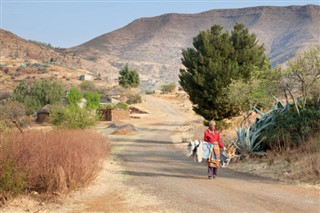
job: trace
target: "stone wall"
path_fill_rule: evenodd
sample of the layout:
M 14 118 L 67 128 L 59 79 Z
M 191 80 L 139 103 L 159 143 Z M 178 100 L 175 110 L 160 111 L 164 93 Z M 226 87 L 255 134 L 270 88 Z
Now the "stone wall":
M 102 115 L 102 120 L 109 121 L 116 121 L 125 119 L 129 119 L 130 117 L 130 112 L 127 110 L 114 110 L 106 109 L 108 110 L 104 110 L 102 111 L 103 117 Z

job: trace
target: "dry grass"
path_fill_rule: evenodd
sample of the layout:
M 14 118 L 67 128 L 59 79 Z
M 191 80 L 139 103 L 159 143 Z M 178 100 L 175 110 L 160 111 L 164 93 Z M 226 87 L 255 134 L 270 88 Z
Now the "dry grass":
M 300 172 L 296 175 L 298 175 L 298 178 L 309 181 L 316 182 L 320 183 L 320 136 L 318 137 L 313 138 L 304 146 L 303 146 L 298 150 L 297 157 L 299 160 L 297 164 L 296 163 L 296 167 Z M 301 155 L 301 158 L 298 156 Z
M 281 179 L 314 184 L 320 184 L 320 161 L 319 148 L 320 142 L 318 136 L 310 140 L 306 143 L 298 147 L 300 148 L 288 149 L 281 152 L 277 151 L 269 151 L 266 156 L 266 158 L 262 159 L 262 162 L 266 162 L 266 168 L 274 173 L 273 175 Z
M 101 160 L 107 156 L 108 150 L 107 141 L 105 137 L 93 131 L 75 130 L 59 130 L 55 131 L 48 131 L 44 132 L 38 131 L 32 131 L 21 134 L 7 134 L 1 136 L 1 145 L 0 160 L 4 161 L 9 159 L 13 160 L 17 168 L 24 172 L 26 180 L 27 189 L 42 192 L 50 193 L 55 192 L 66 193 L 71 191 L 86 184 L 94 178 L 100 167 Z

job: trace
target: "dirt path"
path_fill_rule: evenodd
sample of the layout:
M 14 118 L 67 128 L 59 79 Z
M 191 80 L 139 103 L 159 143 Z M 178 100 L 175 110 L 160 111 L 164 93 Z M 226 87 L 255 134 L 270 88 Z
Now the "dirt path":
M 310 212 L 318 212 L 320 209 L 319 190 L 315 189 L 308 189 L 298 186 L 288 185 L 281 183 L 243 173 L 235 172 L 226 168 L 220 169 L 218 178 L 214 180 L 208 180 L 206 174 L 206 165 L 195 163 L 188 159 L 180 152 L 173 148 L 171 136 L 175 134 L 182 126 L 188 126 L 189 118 L 184 114 L 182 114 L 169 107 L 171 104 L 161 102 L 157 99 L 151 99 L 151 96 L 147 101 L 153 105 L 153 109 L 158 111 L 159 119 L 149 119 L 148 123 L 136 124 L 140 134 L 131 143 L 131 139 L 119 138 L 115 139 L 119 143 L 125 141 L 130 142 L 126 147 L 119 155 L 123 161 L 126 169 L 125 174 L 130 177 L 128 185 L 140 188 L 145 193 L 156 196 L 164 205 L 164 209 L 170 207 L 170 212 L 234 212 L 238 211 L 245 212 L 297 212 L 301 211 Z
M 147 96 L 147 102 L 138 107 L 150 113 L 138 119 L 131 119 L 120 124 L 131 123 L 137 128 L 135 134 L 129 135 L 109 135 L 116 129 L 109 128 L 105 125 L 100 125 L 99 130 L 113 140 L 113 156 L 104 163 L 104 168 L 95 181 L 91 186 L 75 193 L 64 201 L 64 205 L 56 205 L 39 208 L 36 212 L 174 212 L 285 212 L 320 212 L 320 193 L 319 189 L 286 184 L 268 179 L 234 171 L 227 168 L 220 169 L 217 178 L 213 180 L 208 180 L 206 174 L 206 164 L 196 163 L 186 157 L 179 146 L 183 130 L 190 127 L 190 122 L 197 118 L 188 114 L 180 112 L 177 106 L 156 97 Z

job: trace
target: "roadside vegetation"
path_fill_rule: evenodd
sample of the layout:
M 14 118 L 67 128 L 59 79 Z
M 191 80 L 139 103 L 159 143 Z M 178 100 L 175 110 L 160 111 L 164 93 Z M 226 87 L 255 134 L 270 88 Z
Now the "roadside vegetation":
M 161 91 L 163 94 L 172 93 L 176 88 L 176 84 L 174 82 L 170 82 L 172 83 L 165 84 L 161 86 Z
M 208 30 L 200 32 L 193 40 L 193 48 L 188 48 L 182 51 L 182 63 L 186 68 L 180 70 L 180 84 L 185 91 L 189 94 L 190 100 L 194 105 L 193 110 L 207 121 L 214 119 L 218 121 L 218 125 L 224 125 L 223 119 L 239 115 L 241 111 L 247 108 L 251 103 L 256 102 L 264 106 L 265 101 L 259 101 L 268 97 L 259 86 L 264 84 L 267 74 L 271 67 L 267 58 L 264 52 L 265 50 L 263 45 L 258 43 L 256 36 L 248 31 L 243 24 L 236 24 L 231 33 L 229 31 L 223 32 L 223 27 L 219 25 L 215 25 Z M 239 89 L 244 91 L 238 93 Z M 274 87 L 267 87 L 272 89 Z
M 13 94 L 13 99 L 23 104 L 26 110 L 29 115 L 34 113 L 42 107 L 48 104 L 55 104 L 61 102 L 64 95 L 65 91 L 64 85 L 57 81 L 51 82 L 47 80 L 40 80 L 28 85 L 25 81 L 21 81 L 14 89 Z
M 54 131 L 30 131 L 19 134 L 12 132 L 5 134 L 0 134 L 1 141 L 0 164 L 0 193 L 1 203 L 4 204 L 13 196 L 25 191 L 40 193 L 44 195 L 49 196 L 54 193 L 63 194 L 83 186 L 90 182 L 94 178 L 100 167 L 101 160 L 107 156 L 108 152 L 108 144 L 105 137 L 93 131 L 73 130 L 56 130 Z
M 96 92 L 81 91 L 75 87 L 68 90 L 63 85 L 58 82 L 49 82 L 45 80 L 41 80 L 29 85 L 21 81 L 11 93 L 1 93 L 0 108 L 0 200 L 0 205 L 4 204 L 13 197 L 21 193 L 27 192 L 31 192 L 50 197 L 54 194 L 66 194 L 89 183 L 100 169 L 101 160 L 107 157 L 108 153 L 108 139 L 100 134 L 92 130 L 84 130 L 89 127 L 94 126 L 100 115 L 96 112 L 100 103 L 100 97 Z M 54 125 L 53 131 L 51 128 L 44 131 L 38 130 L 25 130 L 24 127 L 30 126 L 32 115 L 45 105 L 51 105 L 50 118 L 49 122 Z
M 107 138 L 89 128 L 94 126 L 101 117 L 100 113 L 105 109 L 114 109 L 129 110 L 128 104 L 139 103 L 143 100 L 135 88 L 139 85 L 139 77 L 136 71 L 130 71 L 127 65 L 122 73 L 123 87 L 115 87 L 107 89 L 97 88 L 92 81 L 84 81 L 77 87 L 67 87 L 59 81 L 37 80 L 31 83 L 20 81 L 12 91 L 0 91 L 0 98 L 0 206 L 7 203 L 10 199 L 21 193 L 36 193 L 43 197 L 50 197 L 57 194 L 64 195 L 89 183 L 100 169 L 100 162 L 107 157 L 109 152 L 109 142 Z M 35 117 L 42 108 L 48 109 L 50 116 L 45 125 L 53 127 L 45 130 L 26 130 L 25 128 L 35 122 Z M 121 101 L 100 105 L 100 96 L 108 97 L 110 93 L 124 94 Z
M 126 64 L 124 68 L 120 70 L 119 75 L 119 85 L 125 88 L 136 88 L 140 85 L 140 81 L 138 72 L 137 70 L 133 70 L 129 68 L 128 64 Z
M 262 159 L 270 159 L 270 165 L 280 159 L 289 162 L 289 166 L 296 165 L 286 172 L 288 178 L 302 177 L 309 181 L 319 183 L 320 171 L 319 142 L 320 118 L 320 46 L 312 47 L 304 52 L 297 55 L 295 59 L 288 61 L 285 68 L 279 67 L 272 69 L 264 52 L 264 46 L 259 43 L 255 35 L 251 33 L 241 24 L 236 24 L 231 32 L 227 31 L 222 32 L 222 26 L 216 25 L 206 31 L 202 31 L 193 40 L 193 48 L 184 49 L 182 55 L 182 62 L 185 68 L 180 70 L 180 84 L 188 94 L 195 112 L 204 118 L 204 124 L 213 119 L 217 121 L 220 129 L 225 129 L 229 126 L 226 120 L 241 115 L 245 115 L 245 119 L 236 130 L 237 138 L 231 141 L 241 159 L 255 158 Z M 256 115 L 248 124 L 251 115 Z

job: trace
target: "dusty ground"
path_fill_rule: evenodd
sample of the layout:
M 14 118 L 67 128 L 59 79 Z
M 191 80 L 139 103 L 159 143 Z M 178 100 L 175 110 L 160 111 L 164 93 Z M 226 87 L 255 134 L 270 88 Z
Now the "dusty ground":
M 151 103 L 136 104 L 139 109 L 149 112 L 149 114 L 137 115 L 141 119 L 131 119 L 127 121 L 120 122 L 119 126 L 129 123 L 143 131 L 152 125 L 153 130 L 139 136 L 139 132 L 129 131 L 116 134 L 117 128 L 106 128 L 111 124 L 103 121 L 95 128 L 113 139 L 113 155 L 103 163 L 103 168 L 94 182 L 89 186 L 64 197 L 58 198 L 56 202 L 38 202 L 37 195 L 21 196 L 10 203 L 7 207 L 0 210 L 0 212 L 187 212 L 193 210 L 203 210 L 194 202 L 185 208 L 184 201 L 191 198 L 179 198 L 184 194 L 191 190 L 183 186 L 193 184 L 196 193 L 196 188 L 207 186 L 207 182 L 204 178 L 204 167 L 191 168 L 187 176 L 183 176 L 174 165 L 167 167 L 168 163 L 158 165 L 156 169 L 143 164 L 139 155 L 132 159 L 129 155 L 141 151 L 132 145 L 138 142 L 151 142 L 159 152 L 169 144 L 163 142 L 169 137 L 177 149 L 166 158 L 161 155 L 152 157 L 161 161 L 170 157 L 176 158 L 173 162 L 181 162 L 182 167 L 189 167 L 191 162 L 181 154 L 186 149 L 186 144 L 180 141 L 201 137 L 203 129 L 201 119 L 192 113 L 190 104 L 183 101 L 183 97 L 167 96 L 160 97 L 172 104 L 171 108 L 164 105 L 159 108 L 151 107 Z M 229 194 L 229 197 L 239 201 L 241 195 L 247 193 L 248 198 L 259 197 L 258 206 L 244 206 L 240 202 L 237 209 L 248 210 L 245 212 L 252 212 L 260 206 L 267 205 L 262 211 L 275 212 L 276 205 L 282 212 L 286 210 L 286 202 L 290 205 L 295 206 L 293 212 L 297 212 L 299 207 L 287 200 L 280 200 L 285 197 L 289 198 L 295 195 L 281 193 L 288 190 L 297 194 L 301 193 L 312 196 L 319 194 L 319 185 L 301 185 L 294 188 L 284 185 L 272 185 L 262 179 L 258 182 L 259 178 L 244 175 L 227 170 L 222 172 L 222 178 L 216 181 L 220 184 L 216 188 L 221 188 L 221 192 L 235 190 L 233 195 Z M 277 179 L 284 179 L 263 163 L 251 162 L 230 164 L 229 169 L 239 170 Z M 275 189 L 280 187 L 281 191 L 269 191 L 268 200 L 264 200 L 264 194 L 258 194 L 258 187 Z M 222 205 L 219 209 L 224 212 L 232 212 L 233 207 L 226 207 Z M 177 116 L 173 123 L 166 122 L 170 116 Z M 172 131 L 169 135 L 159 135 L 163 130 Z M 144 143 L 142 149 L 149 150 L 152 146 Z M 242 181 L 251 178 L 254 186 Z M 181 111 L 182 115 L 176 115 L 174 109 Z M 168 112 L 163 114 L 160 110 L 164 109 Z M 211 206 L 207 203 L 202 203 L 204 209 L 206 205 Z M 237 188 L 242 185 L 242 193 Z M 274 194 L 274 197 L 269 197 L 269 194 Z M 271 199 L 275 199 L 272 205 Z M 162 152 L 167 154 L 168 150 Z

